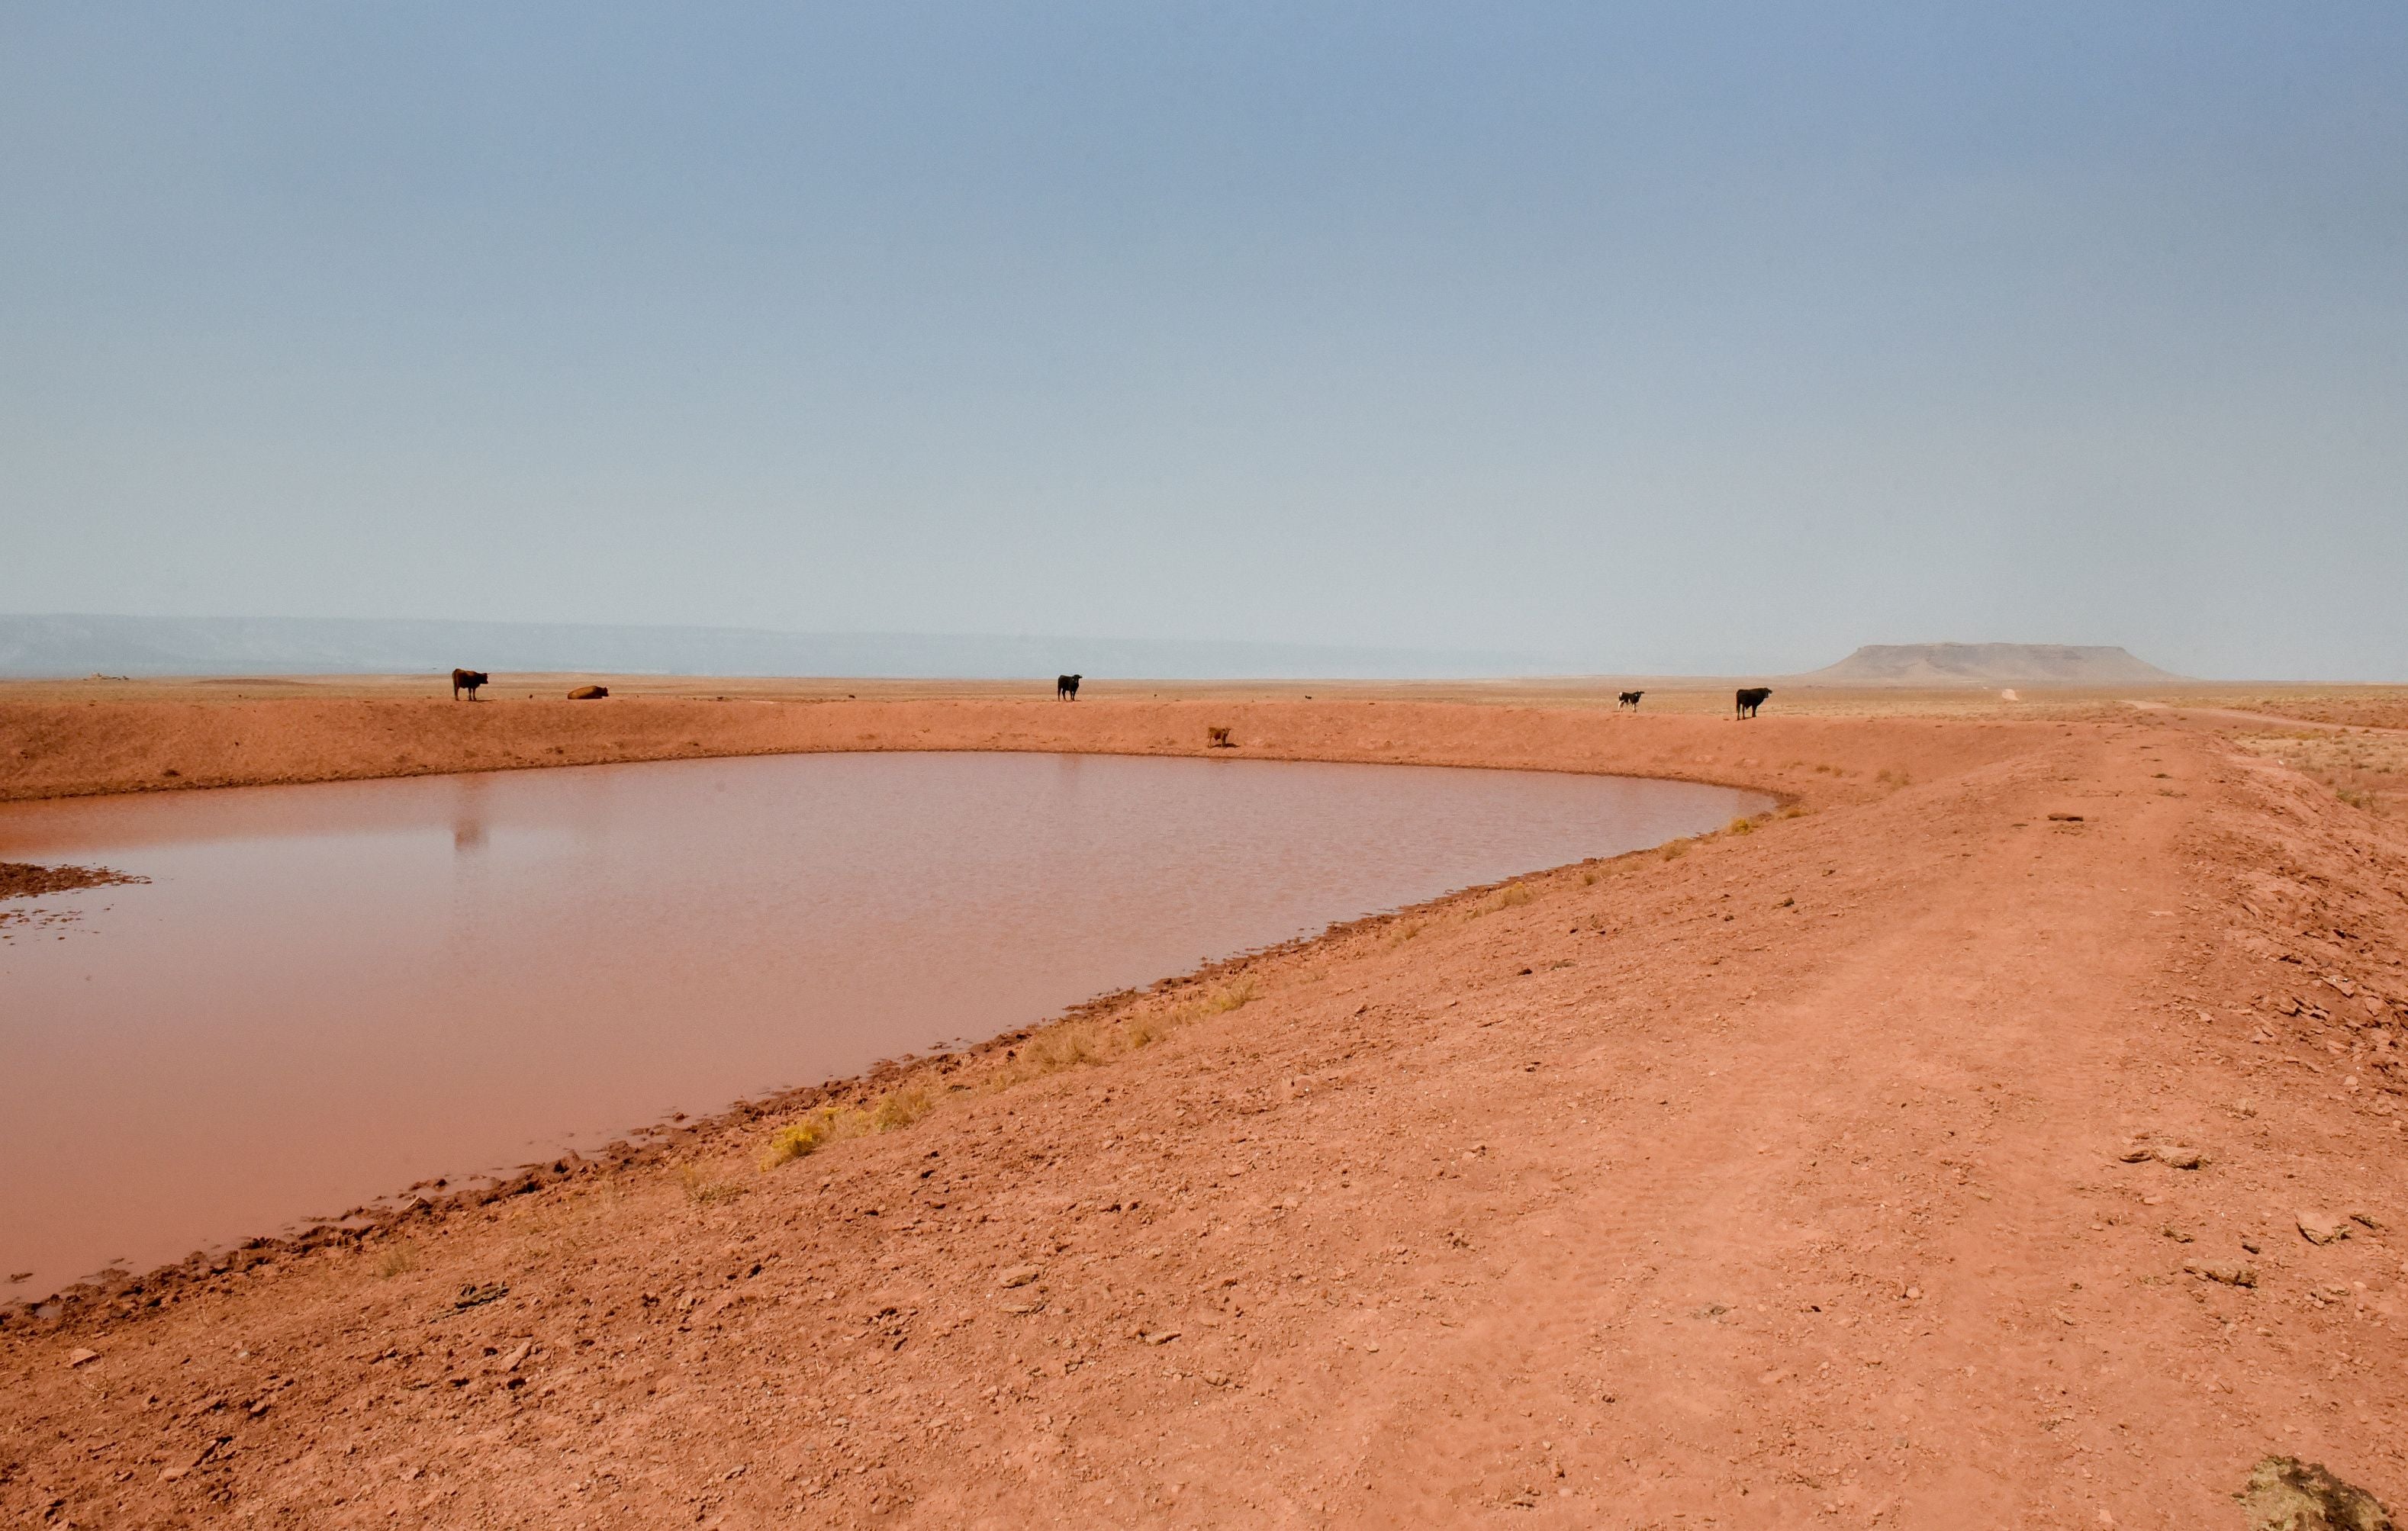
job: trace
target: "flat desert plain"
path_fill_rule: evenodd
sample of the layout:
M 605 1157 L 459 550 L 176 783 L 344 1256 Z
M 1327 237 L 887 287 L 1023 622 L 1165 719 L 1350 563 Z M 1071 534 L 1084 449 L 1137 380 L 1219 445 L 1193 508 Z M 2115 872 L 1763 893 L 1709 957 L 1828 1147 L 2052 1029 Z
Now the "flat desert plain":
M 2407 844 L 2399 793 L 2401 693 L 2025 694 L 1798 693 L 1737 723 L 1723 691 L 1668 689 L 1634 717 L 1581 687 L 1097 687 L 1070 706 L 996 688 L 613 682 L 608 702 L 555 701 L 571 678 L 502 678 L 476 706 L 389 682 L 100 683 L 0 691 L 0 795 L 16 797 L 791 750 L 974 749 L 1201 754 L 1211 727 L 1254 757 L 1538 767 L 1682 777 L 1767 790 L 1784 808 L 1700 838 L 1479 889 L 1096 1003 L 968 1052 L 918 1060 L 367 1218 L 101 1281 L 0 1321 L 0 1513 L 14 1523 L 96 1525 L 1412 1524 L 2243 1527 L 2238 1494 L 2267 1455 L 2304 1457 L 2396 1506 L 2408 1499 Z

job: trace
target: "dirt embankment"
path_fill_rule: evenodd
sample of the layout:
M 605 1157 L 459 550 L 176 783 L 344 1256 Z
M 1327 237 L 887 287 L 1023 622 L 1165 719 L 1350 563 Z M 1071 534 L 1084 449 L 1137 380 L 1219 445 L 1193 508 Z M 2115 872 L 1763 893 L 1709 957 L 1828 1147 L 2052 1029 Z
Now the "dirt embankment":
M 1340 700 L 1100 700 L 936 699 L 803 702 L 614 697 L 606 702 L 313 699 L 194 702 L 0 702 L 0 800 L 777 752 L 894 750 L 1050 751 L 1506 766 L 1676 776 L 1794 792 L 1828 792 L 1870 774 L 1852 764 L 1862 756 L 1879 769 L 1924 776 L 1995 753 L 2021 724 L 1957 724 L 1906 719 L 1765 719 L 1761 729 L 1719 717 L 1635 715 L 1532 707 Z M 1228 728 L 1231 748 L 1212 748 L 1209 730 Z
M 2408 1489 L 2408 1202 L 2399 1187 L 2408 996 L 2408 843 L 2389 822 L 2209 730 L 2147 715 L 2082 725 L 1620 719 L 1491 708 L 1040 708 L 982 703 L 821 715 L 824 746 L 1199 749 L 1208 722 L 1255 751 L 1658 771 L 1788 792 L 1804 813 L 1441 902 L 1105 1005 L 1058 1029 L 864 1083 L 823 1113 L 731 1114 L 619 1169 L 529 1177 L 522 1193 L 100 1294 L 0 1327 L 0 1510 L 32 1520 L 196 1525 L 249 1511 L 294 1524 L 1660 1524 L 2237 1525 L 2231 1496 L 2270 1452 L 2318 1459 L 2397 1506 Z M 762 1168 L 778 1128 L 834 1127 L 817 1152 Z

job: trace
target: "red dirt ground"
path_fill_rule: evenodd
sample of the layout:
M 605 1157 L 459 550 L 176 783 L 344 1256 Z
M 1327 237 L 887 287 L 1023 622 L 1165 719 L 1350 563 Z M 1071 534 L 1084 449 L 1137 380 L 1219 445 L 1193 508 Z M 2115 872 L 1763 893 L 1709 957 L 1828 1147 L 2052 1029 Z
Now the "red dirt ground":
M 756 1157 L 796 1101 L 697 1126 L 661 1149 L 322 1238 L 133 1280 L 0 1324 L 0 1512 L 36 1524 L 361 1525 L 1321 1524 L 2242 1526 L 2231 1495 L 2270 1451 L 2317 1459 L 2396 1506 L 2408 1492 L 2402 1024 L 2408 1022 L 2408 836 L 2201 723 L 2138 712 L 2104 723 L 1663 718 L 1429 704 L 980 702 L 769 708 L 724 740 L 666 701 L 644 737 L 741 747 L 1068 748 L 1200 752 L 1204 724 L 1230 725 L 1249 752 L 1653 771 L 1770 788 L 1806 810 L 1662 851 L 1534 875 L 1108 1003 L 1071 1023 L 1114 1038 L 1152 1022 L 1163 1040 L 1002 1088 L 1043 1037 L 888 1074 L 850 1098 L 919 1085 L 936 1104 L 920 1121 L 765 1171 Z M 37 783 L 134 782 L 169 755 L 210 770 L 305 771 L 393 754 L 338 714 L 276 720 L 277 703 L 208 723 L 110 719 L 79 766 L 71 718 L 21 767 Z M 464 740 L 538 757 L 554 743 L 524 730 Z

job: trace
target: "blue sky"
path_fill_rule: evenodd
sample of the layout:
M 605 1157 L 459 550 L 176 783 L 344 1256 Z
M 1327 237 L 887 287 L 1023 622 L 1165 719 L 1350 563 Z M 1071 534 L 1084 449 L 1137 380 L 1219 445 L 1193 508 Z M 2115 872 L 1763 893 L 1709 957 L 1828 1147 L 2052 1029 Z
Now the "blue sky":
M 739 623 L 811 630 L 1053 633 L 1541 651 L 1619 671 L 1797 669 L 1871 640 L 2109 641 L 2192 674 L 2408 679 L 2408 12 L 2395 4 L 1963 7 L 1585 6 L 153 7 L 50 4 L 0 11 L 0 610 Z

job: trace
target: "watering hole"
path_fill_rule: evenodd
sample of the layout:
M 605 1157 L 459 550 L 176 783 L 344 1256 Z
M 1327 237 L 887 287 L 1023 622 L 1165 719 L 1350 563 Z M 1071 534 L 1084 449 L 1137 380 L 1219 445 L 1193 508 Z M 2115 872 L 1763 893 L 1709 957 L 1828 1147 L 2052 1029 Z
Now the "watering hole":
M 0 805 L 0 860 L 100 863 L 150 880 L 10 901 L 0 952 L 0 1299 L 36 1296 L 115 1262 L 136 1269 L 355 1206 L 425 1178 L 512 1167 L 657 1121 L 1030 1023 L 1084 998 L 1467 886 L 1696 833 L 1770 805 L 1762 795 L 1694 783 L 1503 770 L 1004 753 L 863 753 L 675 762 Z

